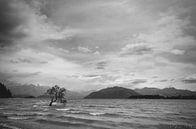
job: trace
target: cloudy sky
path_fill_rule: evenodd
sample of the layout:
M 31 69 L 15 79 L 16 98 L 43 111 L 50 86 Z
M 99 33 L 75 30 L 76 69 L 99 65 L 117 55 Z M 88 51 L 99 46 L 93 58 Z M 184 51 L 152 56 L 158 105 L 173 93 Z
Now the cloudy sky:
M 97 0 L 0 0 L 0 80 L 4 80 L 26 84 L 36 84 L 52 86 L 56 84 L 60 85 L 72 90 L 87 90 L 98 89 L 111 86 L 123 86 L 129 88 L 156 87 L 160 88 L 169 87 L 173 87 L 185 89 L 196 90 L 196 0 Z

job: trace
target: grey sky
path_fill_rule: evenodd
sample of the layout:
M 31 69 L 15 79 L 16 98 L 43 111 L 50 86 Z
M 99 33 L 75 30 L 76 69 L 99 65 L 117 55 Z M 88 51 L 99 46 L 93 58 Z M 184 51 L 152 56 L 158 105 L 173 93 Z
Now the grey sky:
M 186 89 L 196 90 L 196 30 L 196 0 L 106 0 L 8 0 L 0 0 L 0 79 L 23 83 L 30 83 L 51 86 L 57 84 L 72 90 L 98 89 L 105 87 L 118 85 L 130 88 L 153 87 L 163 88 L 170 86 Z

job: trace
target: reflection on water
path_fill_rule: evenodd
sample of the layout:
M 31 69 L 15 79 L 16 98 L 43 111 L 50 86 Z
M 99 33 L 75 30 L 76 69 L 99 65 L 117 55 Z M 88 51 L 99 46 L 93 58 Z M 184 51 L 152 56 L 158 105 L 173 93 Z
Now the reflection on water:
M 58 126 L 67 127 L 80 128 L 80 127 L 93 129 L 96 128 L 100 128 L 125 129 L 129 128 L 138 129 L 144 129 L 148 128 L 153 129 L 191 129 L 196 128 L 196 100 L 112 100 L 74 100 L 70 100 L 65 107 L 59 107 L 55 106 L 49 107 L 48 104 L 48 100 L 44 99 L 41 100 L 37 99 L 0 99 L 0 127 L 11 128 L 5 126 L 11 126 L 5 123 L 6 120 L 12 123 L 13 122 L 18 121 L 33 122 L 39 124 Z

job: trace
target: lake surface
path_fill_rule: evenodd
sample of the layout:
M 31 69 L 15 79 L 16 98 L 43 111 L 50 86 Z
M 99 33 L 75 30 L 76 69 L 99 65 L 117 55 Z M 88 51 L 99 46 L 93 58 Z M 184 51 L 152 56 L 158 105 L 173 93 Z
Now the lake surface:
M 167 100 L 133 99 L 129 100 L 107 99 L 102 100 L 97 99 L 89 100 L 91 99 L 77 100 L 69 100 L 65 107 L 60 107 L 56 106 L 48 107 L 49 100 L 45 99 L 0 99 L 0 128 L 7 129 L 68 129 L 122 129 L 196 129 L 196 100 Z

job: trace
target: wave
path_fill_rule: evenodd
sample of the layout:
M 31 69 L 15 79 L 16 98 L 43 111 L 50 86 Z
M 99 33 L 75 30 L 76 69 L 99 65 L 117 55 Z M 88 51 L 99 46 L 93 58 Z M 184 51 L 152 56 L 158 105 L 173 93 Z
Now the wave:
M 97 112 L 91 112 L 83 110 L 74 109 L 70 108 L 58 108 L 55 110 L 60 111 L 62 111 L 67 113 L 70 114 L 80 114 L 94 116 L 105 116 L 108 117 L 106 116 L 111 117 L 117 117 L 121 115 L 114 113 Z
M 83 107 L 106 107 L 106 105 L 86 105 Z
M 105 113 L 97 112 L 93 112 L 88 114 L 94 116 L 98 116 L 111 117 L 120 117 L 121 115 L 113 113 Z
M 61 121 L 49 120 L 39 119 L 41 120 L 36 120 L 36 122 L 47 124 L 51 124 L 60 126 L 71 127 L 86 128 L 102 129 L 107 129 L 107 128 L 96 126 L 91 125 L 88 123 L 84 124 L 86 123 L 76 122 L 71 122 Z
M 90 113 L 89 114 L 94 116 L 98 116 L 106 114 L 106 113 L 94 112 Z
M 44 108 L 51 107 L 49 106 L 43 105 L 45 106 L 41 106 Z
M 33 105 L 33 109 L 34 108 L 38 107 L 38 105 Z
M 176 124 L 160 124 L 156 126 L 159 128 L 171 129 L 175 129 L 173 128 L 178 129 L 195 129 L 196 127 L 196 126 L 194 126 L 186 124 L 187 125 L 183 124 L 180 125 Z
M 110 123 L 108 123 L 108 126 L 105 121 L 94 120 L 90 119 L 79 118 L 66 116 L 61 116 L 56 118 L 60 118 L 64 120 L 63 121 L 59 120 L 50 120 L 42 119 L 36 120 L 36 122 L 48 124 L 52 124 L 61 126 L 72 127 L 86 128 L 99 129 L 111 129 L 112 124 Z
M 69 111 L 71 109 L 69 108 L 59 108 L 55 110 L 59 111 Z
M 46 108 L 41 111 L 48 111 L 50 109 L 46 109 Z
M 13 126 L 3 123 L 0 123 L 0 129 L 2 127 L 8 129 L 22 129 L 14 126 Z
M 88 125 L 99 126 L 101 125 L 105 127 L 103 128 L 110 127 L 110 129 L 116 126 L 116 122 L 111 121 L 109 120 L 110 121 L 103 119 L 105 120 L 99 119 L 95 119 L 97 118 L 93 119 L 95 118 L 85 117 L 67 116 L 60 116 L 56 118 L 59 118 L 64 121 L 73 122 L 82 123 L 86 125 L 86 124 Z
M 15 120 L 24 120 L 31 119 L 31 117 L 18 116 L 10 116 L 12 117 L 8 117 L 8 119 Z
M 77 110 L 78 109 L 65 108 L 60 108 L 55 110 L 59 111 L 63 111 L 70 114 L 89 114 L 85 111 Z
M 118 117 L 121 115 L 113 113 L 98 112 L 91 112 L 85 111 L 74 109 L 67 108 L 63 108 L 61 109 L 55 109 L 58 111 L 64 111 L 69 114 L 80 114 L 94 116 L 99 116 L 114 117 Z
M 33 118 L 31 117 L 42 116 L 52 116 L 54 115 L 49 113 L 35 112 L 31 112 L 33 113 L 27 112 L 29 113 L 4 113 L 2 114 L 6 116 L 10 119 L 26 119 L 27 117 L 31 118 L 29 117 Z
M 109 105 L 86 105 L 82 107 L 92 107 L 105 108 L 119 108 L 119 106 Z

